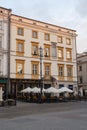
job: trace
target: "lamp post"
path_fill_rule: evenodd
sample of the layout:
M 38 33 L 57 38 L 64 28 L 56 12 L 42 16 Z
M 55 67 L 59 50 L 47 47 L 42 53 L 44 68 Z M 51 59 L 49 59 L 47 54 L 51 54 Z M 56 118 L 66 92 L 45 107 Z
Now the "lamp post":
M 42 63 L 43 51 L 42 53 L 43 50 L 41 46 L 40 46 L 39 50 L 40 48 L 40 98 L 39 103 L 42 103 L 42 88 L 43 90 L 42 81 Z
M 10 31 L 11 27 L 10 29 L 11 16 L 11 11 L 13 10 L 9 9 L 8 16 L 8 20 L 7 18 L 8 22 L 8 39 L 7 44 L 8 42 L 8 49 L 7 47 L 8 50 L 7 61 L 8 59 L 7 63 L 8 61 L 7 66 L 7 71 L 8 69 L 7 76 L 7 86 L 6 95 L 6 99 L 8 99 L 9 90 L 10 86 Z

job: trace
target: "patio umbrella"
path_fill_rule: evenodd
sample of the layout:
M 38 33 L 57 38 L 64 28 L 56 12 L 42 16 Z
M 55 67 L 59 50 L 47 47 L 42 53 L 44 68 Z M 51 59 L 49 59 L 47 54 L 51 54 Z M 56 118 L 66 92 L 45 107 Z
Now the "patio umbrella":
M 28 87 L 26 88 L 22 90 L 21 89 L 21 93 L 28 93 L 32 92 L 32 88 Z
M 59 93 L 68 92 L 68 93 L 72 93 L 74 92 L 70 89 L 66 87 L 61 87 L 63 88 L 58 89 Z
M 40 93 L 40 88 L 34 87 L 33 89 L 32 87 L 32 92 L 35 93 Z
M 47 89 L 44 91 L 47 93 L 59 93 L 59 90 L 53 87 L 51 87 Z
M 42 88 L 42 91 L 43 93 L 47 91 L 46 90 L 45 88 Z

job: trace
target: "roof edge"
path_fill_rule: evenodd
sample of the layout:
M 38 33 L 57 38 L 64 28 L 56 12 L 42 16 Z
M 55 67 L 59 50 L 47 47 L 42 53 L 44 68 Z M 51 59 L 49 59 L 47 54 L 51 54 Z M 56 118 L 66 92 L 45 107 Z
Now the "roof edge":
M 57 27 L 64 29 L 69 30 L 76 32 L 76 30 L 64 27 L 55 25 L 56 24 L 52 24 L 50 23 L 44 22 L 37 20 L 25 17 L 20 15 L 12 14 L 11 15 L 19 17 L 26 19 L 31 20 L 45 24 L 46 24 Z
M 10 11 L 12 11 L 12 9 L 8 9 L 4 7 L 1 7 L 0 5 L 0 8 Z

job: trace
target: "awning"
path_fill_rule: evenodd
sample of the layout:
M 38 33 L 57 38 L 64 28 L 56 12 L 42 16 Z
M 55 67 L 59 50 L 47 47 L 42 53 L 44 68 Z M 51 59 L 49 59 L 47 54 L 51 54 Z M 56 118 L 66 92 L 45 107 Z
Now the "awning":
M 7 79 L 0 79 L 0 83 L 7 83 Z

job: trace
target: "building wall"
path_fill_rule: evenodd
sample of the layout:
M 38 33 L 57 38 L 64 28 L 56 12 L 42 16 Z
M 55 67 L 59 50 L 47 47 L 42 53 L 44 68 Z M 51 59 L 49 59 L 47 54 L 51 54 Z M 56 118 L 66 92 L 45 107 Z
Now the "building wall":
M 7 13 L 8 11 L 1 9 L 0 10 L 4 11 L 1 13 L 0 14 L 0 20 L 2 23 L 2 29 L 0 29 L 0 35 L 2 38 L 2 43 L 0 44 L 2 44 L 0 49 L 0 53 L 1 65 L 1 71 L 0 69 L 1 72 L 1 76 L 2 74 L 5 78 L 7 75 L 7 46 L 8 42 L 7 44 L 8 40 L 8 32 L 7 34 L 8 30 L 8 25 L 7 16 L 8 18 Z
M 44 62 L 51 63 L 51 75 L 57 79 L 59 84 L 64 83 L 66 87 L 69 84 L 73 84 L 73 86 L 76 86 L 77 84 L 77 74 L 76 57 L 76 34 L 74 30 L 71 30 L 64 28 L 56 26 L 41 22 L 32 20 L 30 19 L 25 18 L 14 15 L 12 15 L 11 18 L 11 54 L 10 59 L 11 57 L 10 63 L 11 61 L 10 71 L 11 69 L 10 77 L 15 79 L 16 77 L 16 60 L 23 60 L 25 61 L 24 66 L 24 79 L 32 79 L 31 70 L 31 61 L 40 61 L 39 57 L 35 58 L 33 58 L 31 53 L 32 51 L 32 42 L 38 42 L 38 47 L 40 47 L 40 45 L 43 49 L 43 54 L 44 52 L 44 44 L 46 44 L 50 45 L 50 59 L 46 60 L 47 59 L 43 57 L 42 72 L 43 73 L 42 75 L 44 76 Z M 64 57 L 63 61 L 58 60 L 58 56 L 57 54 L 57 58 L 52 58 L 52 47 L 51 43 L 53 42 L 56 43 L 57 47 L 63 47 L 64 53 Z M 24 56 L 17 56 L 16 53 L 16 41 L 17 39 L 24 40 Z M 64 81 L 60 81 L 58 78 L 58 64 L 64 64 Z M 68 65 L 72 65 L 73 67 L 73 79 L 72 81 L 68 81 L 67 78 L 67 70 L 66 66 Z M 72 59 L 71 61 L 67 61 L 66 58 L 66 48 L 68 48 L 72 50 Z M 17 27 L 21 27 L 24 28 L 24 36 L 21 36 L 17 35 Z M 33 38 L 32 37 L 32 30 L 36 30 L 38 33 L 38 37 L 37 39 Z M 44 40 L 44 33 L 49 33 L 50 35 L 50 40 L 48 41 Z M 63 38 L 63 43 L 58 43 L 58 36 L 62 36 Z M 70 38 L 71 40 L 71 45 L 67 45 L 66 42 L 66 38 Z M 39 79 L 40 77 L 40 72 L 39 74 Z M 57 49 L 57 53 L 58 55 L 58 51 Z M 21 18 L 21 22 L 20 20 Z
M 82 96 L 85 95 L 85 90 L 87 90 L 87 53 L 83 52 L 85 53 L 80 54 L 77 56 L 78 70 L 78 81 L 79 91 L 80 91 Z M 81 66 L 81 71 L 80 69 Z
M 76 31 L 74 30 L 58 26 L 47 23 L 42 22 L 30 19 L 12 14 L 10 9 L 8 9 L 0 7 L 0 20 L 4 23 L 2 24 L 2 28 L 0 31 L 0 36 L 2 36 L 2 46 L 0 49 L 0 56 L 1 64 L 0 77 L 8 79 L 9 75 L 8 76 L 9 72 L 10 71 L 10 79 L 9 86 L 6 87 L 9 88 L 12 93 L 16 93 L 17 89 L 21 89 L 21 85 L 23 88 L 27 86 L 25 85 L 31 83 L 39 86 L 40 76 L 40 55 L 39 48 L 42 47 L 43 49 L 42 68 L 42 77 L 44 77 L 44 83 L 47 84 L 53 85 L 53 84 L 51 80 L 52 76 L 56 81 L 54 79 L 54 86 L 58 88 L 62 84 L 67 87 L 69 85 L 73 86 L 73 91 L 75 86 L 76 88 L 77 86 L 77 73 L 76 68 L 77 70 L 76 61 Z M 38 55 L 33 57 L 32 52 L 32 47 L 35 41 L 38 47 Z M 38 64 L 38 73 L 36 77 L 33 75 L 32 77 L 32 64 L 34 64 L 35 62 L 37 66 Z M 23 51 L 19 56 L 19 52 L 17 51 L 18 45 L 18 41 L 21 40 L 24 47 Z M 17 74 L 17 65 L 20 64 L 19 68 L 20 67 L 23 66 L 23 75 L 21 75 Z M 56 46 L 56 55 L 57 55 L 54 59 L 52 56 L 52 47 L 54 43 Z M 45 47 L 50 48 L 50 57 L 45 57 Z M 63 70 L 64 76 L 60 77 L 59 76 L 59 70 L 58 70 L 60 66 L 64 67 Z M 23 31 L 24 35 L 18 35 L 17 32 L 18 27 L 23 28 L 24 32 Z M 67 76 L 67 67 L 72 68 L 72 75 L 71 77 Z M 45 76 L 45 71 L 46 65 L 50 68 L 49 71 L 50 71 L 49 76 Z M 38 33 L 38 38 L 33 38 L 32 35 L 32 31 L 37 31 Z M 45 34 L 47 34 L 50 36 L 50 40 L 45 40 Z M 63 57 L 62 58 L 58 58 L 58 53 L 60 50 Z M 70 59 L 66 59 L 67 53 L 66 55 L 67 51 L 69 55 L 71 55 Z M 9 45 L 8 40 L 10 43 L 10 59 L 9 58 L 9 53 L 8 48 L 9 50 Z M 71 41 L 70 44 L 66 44 L 66 39 Z M 59 43 L 59 37 L 62 37 L 62 43 Z M 11 24 L 10 21 L 8 21 L 10 16 L 11 13 Z M 10 25 L 10 31 L 9 33 L 8 31 L 9 23 Z M 10 42 L 9 39 L 9 34 L 10 32 Z M 6 81 L 4 85 L 8 84 L 7 83 Z M 0 83 L 0 86 L 4 84 Z M 10 60 L 10 64 L 9 63 L 8 59 L 9 60 Z M 10 68 L 10 70 L 9 71 L 9 66 Z
M 2 89 L 5 90 L 4 93 L 6 91 L 7 85 L 8 71 L 8 18 L 11 11 L 10 9 L 5 9 L 7 8 L 0 7 L 0 36 L 2 40 L 0 42 L 0 98 L 2 99 L 3 98 Z

